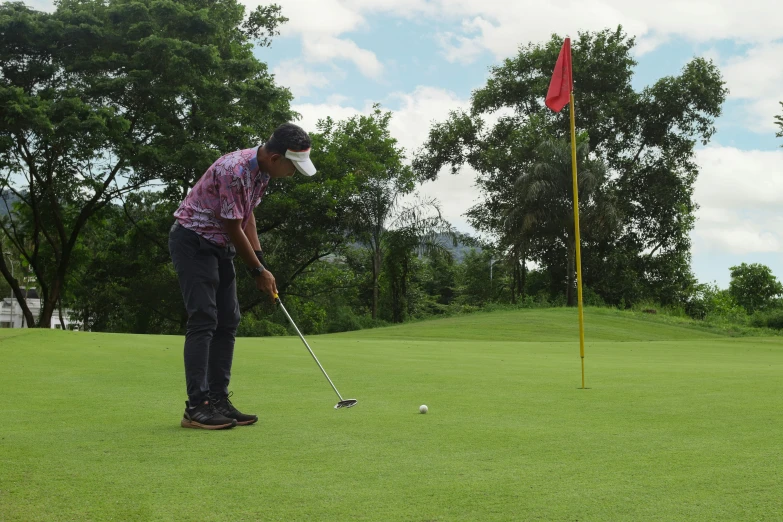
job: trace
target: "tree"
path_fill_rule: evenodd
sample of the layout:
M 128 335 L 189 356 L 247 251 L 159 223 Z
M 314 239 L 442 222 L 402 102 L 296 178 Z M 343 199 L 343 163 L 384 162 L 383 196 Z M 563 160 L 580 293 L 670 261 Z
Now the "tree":
M 432 313 L 443 313 L 456 297 L 457 288 L 457 273 L 458 265 L 450 252 L 444 252 L 439 249 L 426 254 L 424 258 L 424 273 L 422 277 L 422 289 L 433 301 L 430 307 Z M 466 236 L 460 236 L 460 242 L 466 241 Z
M 464 257 L 459 270 L 458 281 L 459 302 L 469 306 L 480 306 L 495 301 L 502 289 L 503 282 L 506 278 L 503 269 L 503 263 L 498 263 L 497 253 L 490 249 L 478 250 L 471 248 Z
M 783 114 L 782 114 L 775 117 L 776 125 L 780 126 L 780 131 L 775 135 L 778 137 L 783 137 Z M 783 102 L 780 102 L 781 107 L 783 107 Z M 783 145 L 780 146 L 783 147 Z
M 729 294 L 749 313 L 769 309 L 773 304 L 775 298 L 783 294 L 783 286 L 772 273 L 770 268 L 762 264 L 756 263 L 750 264 L 742 263 L 741 265 L 731 267 L 731 279 L 729 287 Z
M 395 323 L 402 323 L 407 315 L 407 302 L 409 291 L 410 279 L 416 259 L 413 254 L 418 243 L 418 239 L 412 230 L 408 229 L 390 230 L 385 234 L 384 241 L 385 255 L 383 259 L 383 266 L 385 278 L 389 288 L 390 314 L 391 321 Z
M 319 269 L 317 265 L 326 258 L 348 256 L 352 241 L 369 250 L 369 263 L 372 268 L 370 306 L 373 318 L 377 318 L 384 250 L 387 246 L 386 235 L 393 229 L 407 229 L 420 240 L 438 223 L 443 224 L 436 205 L 430 201 L 404 205 L 401 198 L 412 191 L 415 185 L 410 168 L 404 164 L 404 152 L 387 130 L 392 113 L 383 113 L 377 105 L 373 114 L 335 121 L 330 118 L 320 121 L 312 138 L 313 161 L 318 167 L 318 174 L 313 178 L 298 177 L 271 184 L 257 213 L 259 231 L 266 258 L 273 270 L 281 293 L 298 296 L 315 295 L 300 281 L 311 281 L 305 275 Z M 240 302 L 244 311 L 264 301 L 252 287 L 240 288 Z M 437 218 L 424 213 L 428 208 Z
M 690 237 L 696 206 L 691 197 L 698 169 L 693 158 L 696 141 L 707 143 L 715 131 L 714 124 L 727 93 L 718 68 L 711 62 L 698 57 L 687 63 L 678 76 L 664 77 L 638 93 L 632 86 L 634 41 L 620 29 L 580 34 L 573 44 L 573 62 L 576 91 L 577 131 L 589 135 L 589 151 L 606 164 L 617 193 L 618 210 L 623 219 L 617 235 L 590 246 L 596 253 L 585 258 L 594 265 L 585 267 L 585 272 L 592 274 L 594 288 L 603 288 L 615 303 L 637 297 L 631 296 L 617 284 L 628 278 L 610 270 L 632 270 L 631 276 L 643 293 L 652 292 L 660 279 L 688 282 Z M 508 212 L 520 204 L 513 181 L 532 168 L 540 142 L 548 138 L 566 140 L 571 137 L 568 110 L 556 115 L 544 106 L 544 98 L 563 38 L 555 35 L 549 42 L 521 46 L 517 55 L 492 68 L 487 84 L 473 93 L 470 112 L 454 111 L 446 121 L 433 125 L 423 153 L 414 162 L 415 173 L 426 180 L 437 177 L 444 166 L 455 172 L 465 162 L 478 171 L 477 184 L 484 198 L 467 213 L 476 229 L 501 237 Z M 557 258 L 558 244 L 538 252 L 537 257 Z M 660 297 L 670 301 L 681 297 L 677 293 Z M 523 245 L 507 237 L 508 245 Z
M 575 262 L 576 242 L 573 203 L 573 183 L 571 147 L 565 140 L 550 140 L 542 143 L 536 151 L 537 159 L 531 169 L 521 174 L 516 183 L 522 195 L 523 205 L 511 211 L 511 215 L 520 214 L 520 218 L 512 221 L 521 223 L 517 234 L 521 237 L 533 238 L 546 245 L 560 242 L 565 248 L 567 255 L 565 266 L 566 282 L 566 298 L 568 306 L 576 306 L 575 281 L 576 266 Z M 589 142 L 586 136 L 580 136 L 577 147 L 578 183 L 580 214 L 580 231 L 587 240 L 610 236 L 617 227 L 619 216 L 608 185 L 608 173 L 606 165 L 600 160 L 589 157 Z
M 441 216 L 437 203 L 431 199 L 417 201 L 403 207 L 392 223 L 392 227 L 384 232 L 382 240 L 383 261 L 382 266 L 388 287 L 392 322 L 400 323 L 410 316 L 410 312 L 416 308 L 414 295 L 418 289 L 414 284 L 414 279 L 418 279 L 423 268 L 422 257 L 438 258 L 450 261 L 452 255 L 443 242 L 450 241 L 456 246 L 456 234 Z
M 183 332 L 187 319 L 176 274 L 170 261 L 167 237 L 172 222 L 171 215 L 176 208 L 161 192 L 140 192 L 132 194 L 117 204 L 109 204 L 89 222 L 80 237 L 74 252 L 73 266 L 69 275 L 63 300 L 66 307 L 72 310 L 87 329 L 94 331 L 140 333 L 145 334 L 178 334 Z
M 414 188 L 414 179 L 411 169 L 404 162 L 404 152 L 389 132 L 390 112 L 383 113 L 376 104 L 373 114 L 366 116 L 355 116 L 341 122 L 335 122 L 329 118 L 319 122 L 319 130 L 330 143 L 330 150 L 341 167 L 355 181 L 355 190 L 350 199 L 348 211 L 344 217 L 349 230 L 359 243 L 367 246 L 371 253 L 372 277 L 372 300 L 371 311 L 373 319 L 377 318 L 378 308 L 379 277 L 381 272 L 384 237 L 397 215 L 400 200 L 403 196 L 412 192 Z
M 19 203 L 0 202 L 7 214 L 0 222 L 0 229 L 31 268 L 42 292 L 43 304 L 38 324 L 46 327 L 62 295 L 78 241 L 89 220 L 116 199 L 160 178 L 180 196 L 222 151 L 243 147 L 271 131 L 276 124 L 290 118 L 290 91 L 277 87 L 265 66 L 253 57 L 253 38 L 265 45 L 283 19 L 276 6 L 258 8 L 243 24 L 244 8 L 234 0 L 171 2 L 167 0 L 118 0 L 102 1 L 61 0 L 53 13 L 36 12 L 20 3 L 0 4 L 0 170 L 0 189 L 17 197 Z M 0 271 L 13 288 L 29 325 L 36 324 L 5 261 L 0 259 Z

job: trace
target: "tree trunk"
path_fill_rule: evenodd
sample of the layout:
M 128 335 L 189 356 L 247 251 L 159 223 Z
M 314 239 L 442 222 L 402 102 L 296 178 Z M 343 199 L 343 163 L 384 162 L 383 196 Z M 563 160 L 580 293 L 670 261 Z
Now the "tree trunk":
M 516 256 L 514 255 L 512 259 L 513 264 L 512 271 L 511 297 L 512 304 L 517 304 L 517 299 L 516 290 L 518 286 L 518 269 Z
M 44 328 L 51 328 L 51 321 L 60 298 L 60 292 L 62 281 L 58 278 L 53 281 L 51 292 L 48 296 L 44 295 L 43 304 L 39 318 L 39 320 L 35 327 Z
M 62 330 L 66 330 L 66 326 L 63 318 L 62 307 L 62 301 L 60 298 L 58 301 L 58 309 L 59 319 L 61 327 Z
M 14 289 L 14 294 L 19 305 L 22 311 L 23 317 L 22 325 L 26 324 L 29 325 L 35 325 L 35 319 L 27 303 L 24 295 L 17 285 Z M 27 289 L 25 289 L 26 294 Z
M 378 301 L 379 295 L 378 282 L 380 270 L 380 262 L 381 256 L 379 247 L 376 247 L 373 253 L 373 286 L 372 309 L 372 318 L 377 319 Z
M 575 290 L 574 286 L 575 272 L 575 243 L 573 239 L 568 239 L 568 255 L 566 271 L 567 269 L 567 306 L 571 307 L 576 306 Z
M 14 297 L 19 305 L 23 317 L 22 324 L 34 325 L 35 323 L 34 318 L 26 302 L 25 296 L 26 290 L 24 294 L 19 285 L 19 281 L 12 277 L 5 264 L 4 260 L 0 255 L 0 271 L 11 287 Z
M 403 323 L 407 310 L 408 299 L 407 292 L 408 259 L 407 258 L 402 261 L 402 265 L 400 287 L 400 300 L 397 320 L 394 322 Z
M 51 300 L 46 300 L 42 308 L 38 323 L 34 326 L 40 328 L 51 328 L 51 320 L 55 310 L 55 301 Z
M 527 273 L 526 262 L 526 252 L 523 252 L 520 261 L 520 272 L 521 270 L 520 279 L 520 286 L 518 291 L 520 298 L 524 298 L 526 294 L 526 277 Z

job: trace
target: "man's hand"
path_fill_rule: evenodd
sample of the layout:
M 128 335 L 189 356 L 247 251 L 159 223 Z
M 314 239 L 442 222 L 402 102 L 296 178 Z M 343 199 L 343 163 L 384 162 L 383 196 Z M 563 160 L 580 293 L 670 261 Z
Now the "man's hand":
M 268 270 L 264 270 L 261 274 L 255 277 L 255 282 L 257 289 L 266 293 L 270 295 L 274 302 L 274 296 L 278 294 L 276 283 L 274 276 Z

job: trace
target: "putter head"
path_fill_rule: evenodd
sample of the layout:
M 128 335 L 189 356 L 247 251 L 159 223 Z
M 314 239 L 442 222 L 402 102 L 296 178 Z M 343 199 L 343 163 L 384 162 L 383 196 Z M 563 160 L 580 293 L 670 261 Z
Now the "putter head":
M 354 399 L 347 399 L 339 402 L 335 405 L 335 409 L 345 408 L 349 408 L 354 406 L 357 404 L 358 400 Z

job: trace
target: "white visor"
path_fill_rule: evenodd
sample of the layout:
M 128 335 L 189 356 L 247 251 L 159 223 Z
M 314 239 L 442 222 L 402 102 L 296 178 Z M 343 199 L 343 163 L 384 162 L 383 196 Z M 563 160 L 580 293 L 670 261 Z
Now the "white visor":
M 299 172 L 307 176 L 312 176 L 316 173 L 316 169 L 309 157 L 310 149 L 307 149 L 303 151 L 295 151 L 288 149 L 285 154 L 285 157 L 291 160 Z

